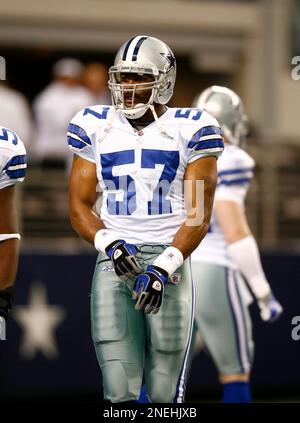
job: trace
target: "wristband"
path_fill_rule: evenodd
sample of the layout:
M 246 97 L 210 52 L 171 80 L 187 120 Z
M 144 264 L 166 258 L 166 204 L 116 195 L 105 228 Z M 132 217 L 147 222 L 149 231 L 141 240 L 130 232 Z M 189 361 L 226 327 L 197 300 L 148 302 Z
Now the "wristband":
M 153 265 L 161 268 L 167 272 L 169 277 L 170 276 L 183 264 L 184 260 L 183 256 L 181 252 L 178 248 L 174 247 L 170 246 L 172 247 L 167 247 L 162 254 L 161 254 L 154 260 Z
M 20 241 L 21 237 L 19 233 L 12 233 L 10 234 L 0 234 L 0 242 L 3 241 L 11 239 L 19 239 Z
M 106 253 L 106 247 L 113 243 L 114 242 L 119 239 L 111 230 L 107 229 L 100 229 L 96 234 L 94 240 L 94 245 L 97 251 L 104 253 Z

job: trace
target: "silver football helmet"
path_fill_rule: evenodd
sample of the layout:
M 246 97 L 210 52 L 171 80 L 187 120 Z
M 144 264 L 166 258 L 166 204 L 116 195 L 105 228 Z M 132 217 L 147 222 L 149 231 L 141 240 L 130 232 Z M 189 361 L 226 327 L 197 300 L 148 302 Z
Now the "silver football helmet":
M 156 38 L 144 35 L 140 35 L 132 38 L 123 45 L 116 54 L 114 65 L 109 70 L 109 80 L 108 85 L 112 95 L 112 103 L 118 109 L 122 110 L 127 118 L 134 119 L 139 118 L 145 114 L 149 107 L 153 107 L 153 103 L 164 104 L 168 103 L 173 94 L 176 76 L 176 61 L 173 53 L 169 47 L 163 42 Z M 127 84 L 121 83 L 120 73 L 127 73 L 148 74 L 153 76 L 154 80 L 146 83 Z M 137 91 L 146 89 L 152 91 L 149 100 L 145 103 L 141 103 L 135 104 L 134 98 Z M 132 93 L 132 100 L 130 106 L 126 106 L 124 95 L 126 93 Z
M 233 90 L 220 86 L 211 86 L 203 91 L 194 101 L 194 106 L 205 110 L 217 119 L 227 140 L 231 143 L 239 146 L 243 143 L 248 132 L 248 119 L 244 111 L 244 107 L 241 99 Z

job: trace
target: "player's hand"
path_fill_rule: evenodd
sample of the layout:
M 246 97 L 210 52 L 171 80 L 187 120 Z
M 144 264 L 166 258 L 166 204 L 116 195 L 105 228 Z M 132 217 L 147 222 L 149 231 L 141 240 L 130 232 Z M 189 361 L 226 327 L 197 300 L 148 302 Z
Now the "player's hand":
M 260 310 L 260 315 L 263 321 L 268 322 L 273 322 L 279 318 L 283 311 L 283 309 L 281 305 L 277 300 L 272 293 L 262 299 L 258 300 L 258 306 Z
M 150 314 L 156 314 L 159 310 L 161 306 L 164 290 L 164 286 L 167 282 L 168 276 L 167 272 L 159 267 L 158 266 L 148 265 L 145 273 L 139 275 L 136 281 L 134 288 L 133 295 L 133 299 L 137 299 L 135 307 L 136 310 L 144 310 L 145 313 Z
M 133 244 L 126 243 L 124 240 L 116 240 L 106 247 L 105 251 L 108 256 L 111 260 L 114 266 L 115 271 L 121 280 L 125 280 L 136 276 L 142 271 L 135 256 L 140 253 L 140 250 Z

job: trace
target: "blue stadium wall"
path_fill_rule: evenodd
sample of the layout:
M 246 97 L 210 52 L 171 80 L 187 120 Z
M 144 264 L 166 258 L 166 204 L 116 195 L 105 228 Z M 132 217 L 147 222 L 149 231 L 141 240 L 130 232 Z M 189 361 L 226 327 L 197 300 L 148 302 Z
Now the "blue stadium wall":
M 89 295 L 96 256 L 87 254 L 81 255 L 21 255 L 17 279 L 15 305 L 27 308 L 30 304 L 30 294 L 33 284 L 39 283 L 47 289 L 47 307 L 58 306 L 64 310 L 64 318 L 53 332 L 58 354 L 53 358 L 46 357 L 42 350 L 37 349 L 31 358 L 21 356 L 20 350 L 25 334 L 23 329 L 13 315 L 8 324 L 6 341 L 0 341 L 0 398 L 52 396 L 83 396 L 94 395 L 102 399 L 101 375 L 98 367 L 90 334 Z M 254 393 L 274 392 L 283 395 L 290 392 L 299 393 L 300 401 L 300 341 L 293 340 L 291 335 L 293 328 L 292 317 L 300 315 L 300 255 L 274 254 L 263 254 L 264 268 L 277 296 L 281 301 L 285 310 L 281 319 L 273 325 L 263 323 L 260 319 L 255 305 L 251 306 L 255 344 L 255 359 L 252 377 Z M 201 393 L 219 391 L 216 372 L 208 356 L 203 352 L 194 362 L 187 393 L 192 398 L 201 398 Z

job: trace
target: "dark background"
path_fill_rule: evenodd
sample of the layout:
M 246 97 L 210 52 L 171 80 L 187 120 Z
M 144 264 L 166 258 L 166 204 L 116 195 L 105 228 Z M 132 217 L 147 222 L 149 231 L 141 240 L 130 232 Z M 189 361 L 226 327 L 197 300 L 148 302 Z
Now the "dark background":
M 89 295 L 96 255 L 91 254 L 75 255 L 22 255 L 16 285 L 16 298 L 15 305 L 28 305 L 31 283 L 38 282 L 46 286 L 49 306 L 57 305 L 65 309 L 65 318 L 54 332 L 59 352 L 58 358 L 48 359 L 40 352 L 31 360 L 22 358 L 19 353 L 22 334 L 22 330 L 12 316 L 8 324 L 8 340 L 0 343 L 0 397 L 2 401 L 9 400 L 51 399 L 55 398 L 60 400 L 75 399 L 80 402 L 102 400 L 101 374 L 96 359 L 90 333 Z M 253 397 L 255 401 L 296 401 L 300 400 L 300 367 L 298 363 L 300 354 L 300 341 L 292 341 L 291 332 L 293 328 L 291 323 L 293 316 L 300 315 L 299 301 L 300 291 L 299 277 L 300 271 L 299 256 L 279 253 L 264 253 L 263 262 L 268 278 L 271 282 L 275 293 L 286 310 L 280 320 L 273 324 L 266 324 L 260 320 L 256 305 L 251 306 L 255 344 L 255 358 L 252 376 Z M 215 369 L 206 353 L 201 353 L 194 361 L 187 390 L 187 400 L 200 401 L 219 401 L 220 390 Z

